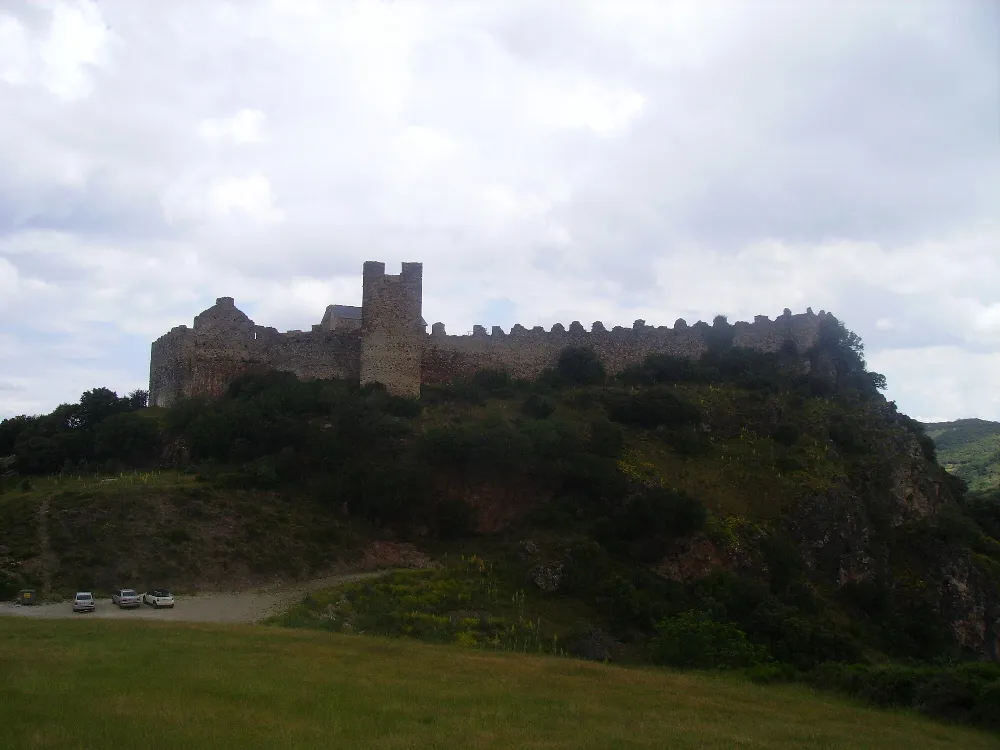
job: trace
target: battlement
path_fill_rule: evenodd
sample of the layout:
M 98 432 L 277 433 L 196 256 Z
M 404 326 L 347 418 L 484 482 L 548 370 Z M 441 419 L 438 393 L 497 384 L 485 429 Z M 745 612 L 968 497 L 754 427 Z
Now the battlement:
M 233 297 L 218 297 L 214 305 L 194 317 L 193 326 L 177 325 L 152 343 L 150 365 L 150 404 L 166 406 L 183 397 L 220 395 L 239 374 L 270 369 L 294 372 L 301 378 L 342 378 L 362 383 L 380 383 L 397 395 L 418 396 L 422 384 L 443 382 L 487 368 L 505 370 L 515 377 L 532 378 L 554 365 L 565 346 L 590 346 L 611 374 L 616 373 L 656 352 L 695 358 L 706 350 L 708 337 L 715 325 L 702 321 L 690 325 L 680 318 L 671 326 L 653 326 L 638 318 L 631 327 L 615 326 L 609 329 L 599 320 L 586 327 L 579 321 L 528 328 L 516 323 L 507 332 L 500 326 L 475 325 L 469 334 L 448 335 L 444 323 L 435 322 L 428 334 L 422 314 L 422 263 L 404 262 L 398 275 L 385 274 L 385 263 L 369 260 L 363 265 L 362 306 L 328 305 L 319 323 L 304 331 L 283 331 L 257 324 L 237 308 Z M 824 319 L 834 317 L 824 311 L 793 315 L 787 307 L 775 320 L 762 315 L 732 324 L 733 345 L 764 351 L 778 351 L 791 340 L 801 352 L 815 345 Z
M 429 336 L 432 344 L 443 341 L 457 342 L 490 340 L 495 341 L 510 339 L 539 340 L 551 338 L 561 341 L 586 341 L 593 337 L 620 337 L 623 341 L 638 337 L 661 337 L 666 338 L 711 329 L 713 325 L 701 320 L 691 326 L 682 318 L 676 320 L 673 326 L 651 326 L 641 319 L 636 320 L 631 327 L 615 326 L 609 331 L 601 321 L 594 321 L 588 330 L 580 321 L 572 321 L 567 328 L 561 323 L 554 323 L 548 331 L 542 325 L 529 328 L 515 323 L 507 333 L 501 326 L 492 326 L 489 333 L 483 325 L 474 325 L 471 333 L 452 335 L 447 334 L 445 324 L 441 322 L 434 323 Z M 737 321 L 731 325 L 736 338 L 747 341 L 743 345 L 754 349 L 753 340 L 767 341 L 776 333 L 786 334 L 793 338 L 810 338 L 818 333 L 820 321 L 832 315 L 822 310 L 818 315 L 810 309 L 805 313 L 793 315 L 787 307 L 783 314 L 774 319 L 764 315 L 756 315 L 753 321 Z

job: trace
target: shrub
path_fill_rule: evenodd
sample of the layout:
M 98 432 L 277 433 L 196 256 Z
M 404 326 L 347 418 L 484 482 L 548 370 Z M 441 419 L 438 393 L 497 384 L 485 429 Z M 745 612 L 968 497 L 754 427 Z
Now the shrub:
M 555 407 L 550 400 L 537 394 L 530 394 L 521 406 L 521 412 L 530 417 L 537 419 L 545 419 L 553 413 Z
M 616 458 L 620 455 L 624 442 L 624 437 L 621 428 L 606 419 L 600 419 L 591 421 L 588 445 L 589 452 L 602 456 Z
M 646 428 L 667 427 L 677 427 L 699 423 L 702 417 L 700 409 L 668 388 L 655 386 L 632 394 L 613 394 L 607 400 L 609 416 L 612 420 L 623 424 Z
M 491 369 L 484 369 L 475 371 L 472 377 L 472 384 L 488 393 L 504 392 L 512 390 L 513 381 L 509 373 L 503 370 Z
M 560 376 L 570 383 L 581 385 L 594 385 L 603 383 L 606 378 L 605 368 L 591 347 L 567 347 L 560 353 L 555 371 Z
M 781 423 L 773 431 L 771 437 L 778 443 L 787 447 L 793 445 L 798 441 L 801 431 L 797 425 L 790 423 Z
M 703 529 L 707 520 L 707 510 L 703 503 L 681 491 L 662 488 L 652 488 L 634 496 L 598 527 L 598 533 L 610 547 L 642 561 L 651 562 L 663 556 L 673 538 L 687 536 Z
M 662 434 L 662 439 L 678 454 L 684 456 L 694 456 L 701 455 L 709 451 L 710 444 L 697 427 L 686 427 L 669 430 L 665 430 Z
M 630 367 L 619 374 L 618 378 L 621 382 L 631 385 L 646 385 L 667 384 L 687 382 L 700 382 L 706 380 L 707 373 L 697 362 L 689 358 L 665 354 L 653 354 L 646 357 L 642 364 Z
M 690 610 L 658 623 L 653 644 L 653 658 L 657 663 L 676 667 L 697 668 L 736 668 L 749 667 L 768 662 L 769 657 L 765 649 L 752 643 L 744 632 L 731 623 L 717 622 L 704 612 Z

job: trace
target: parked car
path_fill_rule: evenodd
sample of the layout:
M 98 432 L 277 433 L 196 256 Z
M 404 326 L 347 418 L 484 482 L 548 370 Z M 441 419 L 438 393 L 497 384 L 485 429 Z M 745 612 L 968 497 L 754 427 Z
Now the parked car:
M 112 603 L 116 605 L 120 608 L 139 608 L 141 601 L 137 592 L 131 589 L 121 589 L 115 591 L 112 595 L 111 599 Z
M 170 591 L 163 589 L 154 589 L 145 593 L 142 598 L 144 603 L 155 608 L 166 607 L 174 607 L 174 599 Z
M 96 601 L 91 592 L 77 592 L 74 597 L 72 606 L 73 612 L 93 612 L 96 608 Z

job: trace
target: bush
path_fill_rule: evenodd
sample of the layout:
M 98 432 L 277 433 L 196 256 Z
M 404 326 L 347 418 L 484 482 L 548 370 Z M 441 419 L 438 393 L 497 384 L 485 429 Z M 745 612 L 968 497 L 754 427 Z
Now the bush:
M 588 347 L 567 347 L 560 353 L 555 370 L 556 374 L 560 376 L 570 383 L 581 385 L 594 385 L 603 383 L 606 378 L 606 373 L 603 365 L 592 348 Z
M 531 394 L 523 403 L 521 407 L 521 412 L 530 417 L 537 419 L 545 419 L 553 413 L 555 407 L 550 400 L 537 394 Z
M 646 357 L 642 364 L 630 367 L 619 374 L 618 380 L 629 385 L 650 385 L 695 382 L 701 382 L 707 379 L 707 372 L 695 361 L 689 358 L 665 354 L 653 354 Z
M 782 423 L 775 428 L 771 436 L 775 441 L 784 446 L 789 447 L 793 445 L 798 441 L 801 431 L 795 424 L 789 423 Z
M 652 488 L 634 496 L 598 527 L 598 534 L 610 548 L 644 562 L 652 562 L 662 557 L 673 539 L 690 535 L 703 529 L 707 521 L 707 510 L 703 503 L 681 491 L 662 488 Z
M 616 458 L 620 455 L 624 442 L 624 436 L 621 428 L 606 419 L 599 419 L 591 422 L 588 446 L 589 451 L 600 456 Z
M 710 450 L 710 444 L 697 427 L 688 427 L 663 431 L 662 440 L 681 456 L 693 456 L 702 455 Z
M 745 668 L 765 663 L 770 660 L 766 649 L 752 643 L 744 632 L 733 624 L 717 622 L 704 612 L 690 610 L 658 623 L 653 644 L 653 657 L 656 663 L 677 667 L 692 668 Z
M 155 422 L 140 413 L 129 412 L 109 416 L 97 425 L 94 432 L 94 449 L 95 457 L 100 460 L 118 460 L 134 467 L 148 464 L 154 460 L 160 444 L 159 430 Z
M 669 388 L 656 386 L 631 394 L 614 394 L 609 396 L 607 400 L 609 416 L 612 420 L 623 424 L 646 428 L 669 427 L 679 427 L 699 423 L 702 418 L 700 409 L 694 404 L 679 396 Z
M 1000 666 L 994 663 L 973 663 L 950 667 L 886 665 L 873 666 L 829 663 L 820 666 L 803 675 L 802 679 L 816 687 L 836 690 L 854 696 L 878 707 L 914 708 L 927 715 L 996 729 L 1000 727 Z

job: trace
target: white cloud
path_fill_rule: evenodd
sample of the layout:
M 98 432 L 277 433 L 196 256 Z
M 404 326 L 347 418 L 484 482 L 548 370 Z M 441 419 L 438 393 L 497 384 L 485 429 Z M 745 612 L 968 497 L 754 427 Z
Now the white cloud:
M 425 262 L 425 317 L 458 332 L 480 325 L 651 322 L 778 315 L 784 307 L 830 309 L 864 337 L 871 362 L 910 361 L 888 372 L 891 395 L 910 413 L 963 415 L 989 408 L 989 387 L 956 383 L 919 364 L 925 356 L 961 368 L 1000 347 L 1000 228 L 993 217 L 1000 193 L 991 97 L 1000 89 L 988 7 L 945 0 L 888 0 L 878 3 L 739 3 L 582 0 L 578 3 L 259 0 L 237 3 L 100 1 L 5 5 L 0 16 L 0 295 L 0 322 L 10 345 L 0 349 L 0 382 L 20 382 L 27 391 L 0 390 L 0 415 L 62 397 L 67 385 L 100 376 L 122 389 L 146 378 L 149 340 L 227 294 L 260 323 L 303 330 L 318 321 L 326 304 L 360 302 L 360 268 L 365 259 Z M 106 352 L 98 372 L 93 353 Z
M 199 134 L 203 137 L 210 140 L 218 140 L 227 139 L 237 145 L 260 143 L 264 140 L 262 126 L 265 119 L 264 113 L 256 109 L 244 108 L 228 118 L 211 118 L 203 120 L 199 126 Z
M 902 408 L 908 403 L 921 405 L 918 409 L 910 411 L 911 416 L 923 422 L 945 421 L 958 418 L 975 417 L 1000 421 L 1000 393 L 995 385 L 1000 381 L 1000 352 L 983 353 L 969 352 L 957 347 L 931 347 L 925 348 L 885 350 L 869 356 L 870 366 L 876 371 L 883 373 L 893 385 L 893 396 Z

